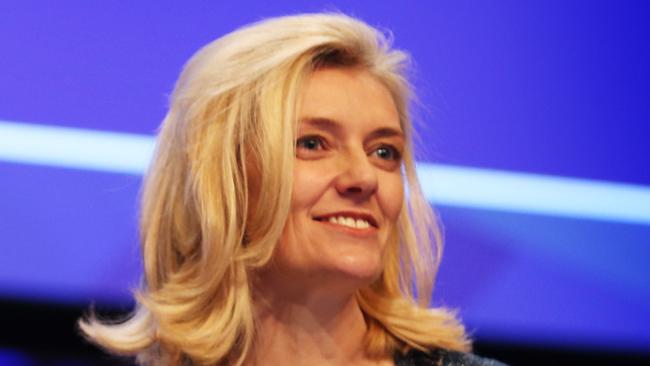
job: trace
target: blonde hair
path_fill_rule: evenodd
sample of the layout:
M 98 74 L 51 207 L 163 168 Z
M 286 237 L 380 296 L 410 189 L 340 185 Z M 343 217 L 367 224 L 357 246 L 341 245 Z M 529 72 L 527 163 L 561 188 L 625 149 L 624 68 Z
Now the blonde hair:
M 394 98 L 404 131 L 409 135 L 411 130 L 408 108 L 411 89 L 405 77 L 408 55 L 391 48 L 390 39 L 380 32 L 360 21 L 341 14 L 311 14 L 274 18 L 242 28 L 205 46 L 190 59 L 176 84 L 169 111 L 162 124 L 154 159 L 145 181 L 142 200 L 141 231 L 145 285 L 135 294 L 138 305 L 128 318 L 121 322 L 105 323 L 92 316 L 78 323 L 88 338 L 111 352 L 124 355 L 137 355 L 140 363 L 173 365 L 196 364 L 204 365 L 243 364 L 255 340 L 255 323 L 251 287 L 251 272 L 269 262 L 281 234 L 290 206 L 299 92 L 306 78 L 318 67 L 360 67 L 369 71 L 385 85 Z M 366 350 L 369 356 L 386 357 L 399 350 L 441 348 L 465 351 L 470 347 L 462 326 L 448 310 L 429 307 L 434 279 L 441 253 L 441 234 L 434 215 L 422 194 L 416 176 L 412 147 L 407 146 L 403 168 L 408 193 L 386 254 L 385 270 L 375 283 L 358 291 L 357 298 L 367 321 Z M 253 180 L 257 193 L 250 194 Z

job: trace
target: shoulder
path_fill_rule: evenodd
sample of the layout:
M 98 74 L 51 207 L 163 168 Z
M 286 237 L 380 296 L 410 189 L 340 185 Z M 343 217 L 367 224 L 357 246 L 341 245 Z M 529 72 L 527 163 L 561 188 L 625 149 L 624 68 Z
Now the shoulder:
M 480 357 L 470 353 L 467 353 L 438 349 L 426 352 L 413 349 L 405 354 L 397 353 L 395 356 L 395 365 L 398 366 L 507 366 L 504 364 L 494 360 Z

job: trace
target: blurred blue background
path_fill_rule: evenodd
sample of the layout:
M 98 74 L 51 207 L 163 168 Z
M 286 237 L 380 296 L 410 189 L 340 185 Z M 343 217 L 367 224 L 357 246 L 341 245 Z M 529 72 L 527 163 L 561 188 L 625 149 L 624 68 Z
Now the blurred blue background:
M 339 10 L 394 33 L 395 45 L 410 52 L 415 61 L 414 81 L 423 107 L 418 111 L 419 153 L 425 189 L 438 209 L 446 231 L 446 249 L 434 301 L 457 309 L 475 338 L 496 342 L 606 350 L 647 351 L 650 345 L 650 1 L 510 1 L 488 2 L 458 1 L 344 1 L 258 1 L 229 2 L 74 2 L 0 2 L 0 301 L 84 307 L 91 303 L 129 307 L 131 289 L 138 285 L 140 265 L 137 232 L 137 200 L 148 145 L 166 111 L 169 93 L 185 61 L 201 46 L 242 25 L 268 17 L 301 12 Z M 132 159 L 121 142 L 136 139 L 132 165 L 118 168 L 82 162 Z M 105 136 L 107 143 L 95 143 L 92 136 Z M 70 143 L 61 136 L 79 136 Z

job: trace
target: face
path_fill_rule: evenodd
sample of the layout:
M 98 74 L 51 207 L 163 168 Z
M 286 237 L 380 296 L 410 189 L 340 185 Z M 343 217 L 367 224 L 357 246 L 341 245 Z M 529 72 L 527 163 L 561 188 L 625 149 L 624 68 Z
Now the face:
M 290 276 L 292 282 L 301 280 L 324 281 L 329 278 L 349 283 L 368 284 L 379 275 L 383 267 L 383 256 L 389 237 L 394 230 L 403 200 L 403 187 L 400 169 L 404 140 L 398 114 L 390 92 L 373 76 L 365 70 L 353 68 L 325 68 L 317 71 L 309 78 L 302 95 L 293 182 L 292 208 L 274 258 L 274 269 Z

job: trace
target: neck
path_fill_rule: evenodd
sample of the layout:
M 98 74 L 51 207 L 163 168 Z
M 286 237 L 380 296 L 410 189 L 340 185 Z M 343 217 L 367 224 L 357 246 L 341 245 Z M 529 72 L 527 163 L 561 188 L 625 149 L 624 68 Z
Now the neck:
M 251 365 L 344 365 L 353 364 L 358 365 L 370 363 L 364 352 L 363 341 L 366 330 L 365 319 L 353 293 L 333 297 L 331 292 L 303 291 L 295 295 L 280 292 L 272 286 L 256 286 L 255 292 L 258 332 L 253 354 L 249 360 Z

